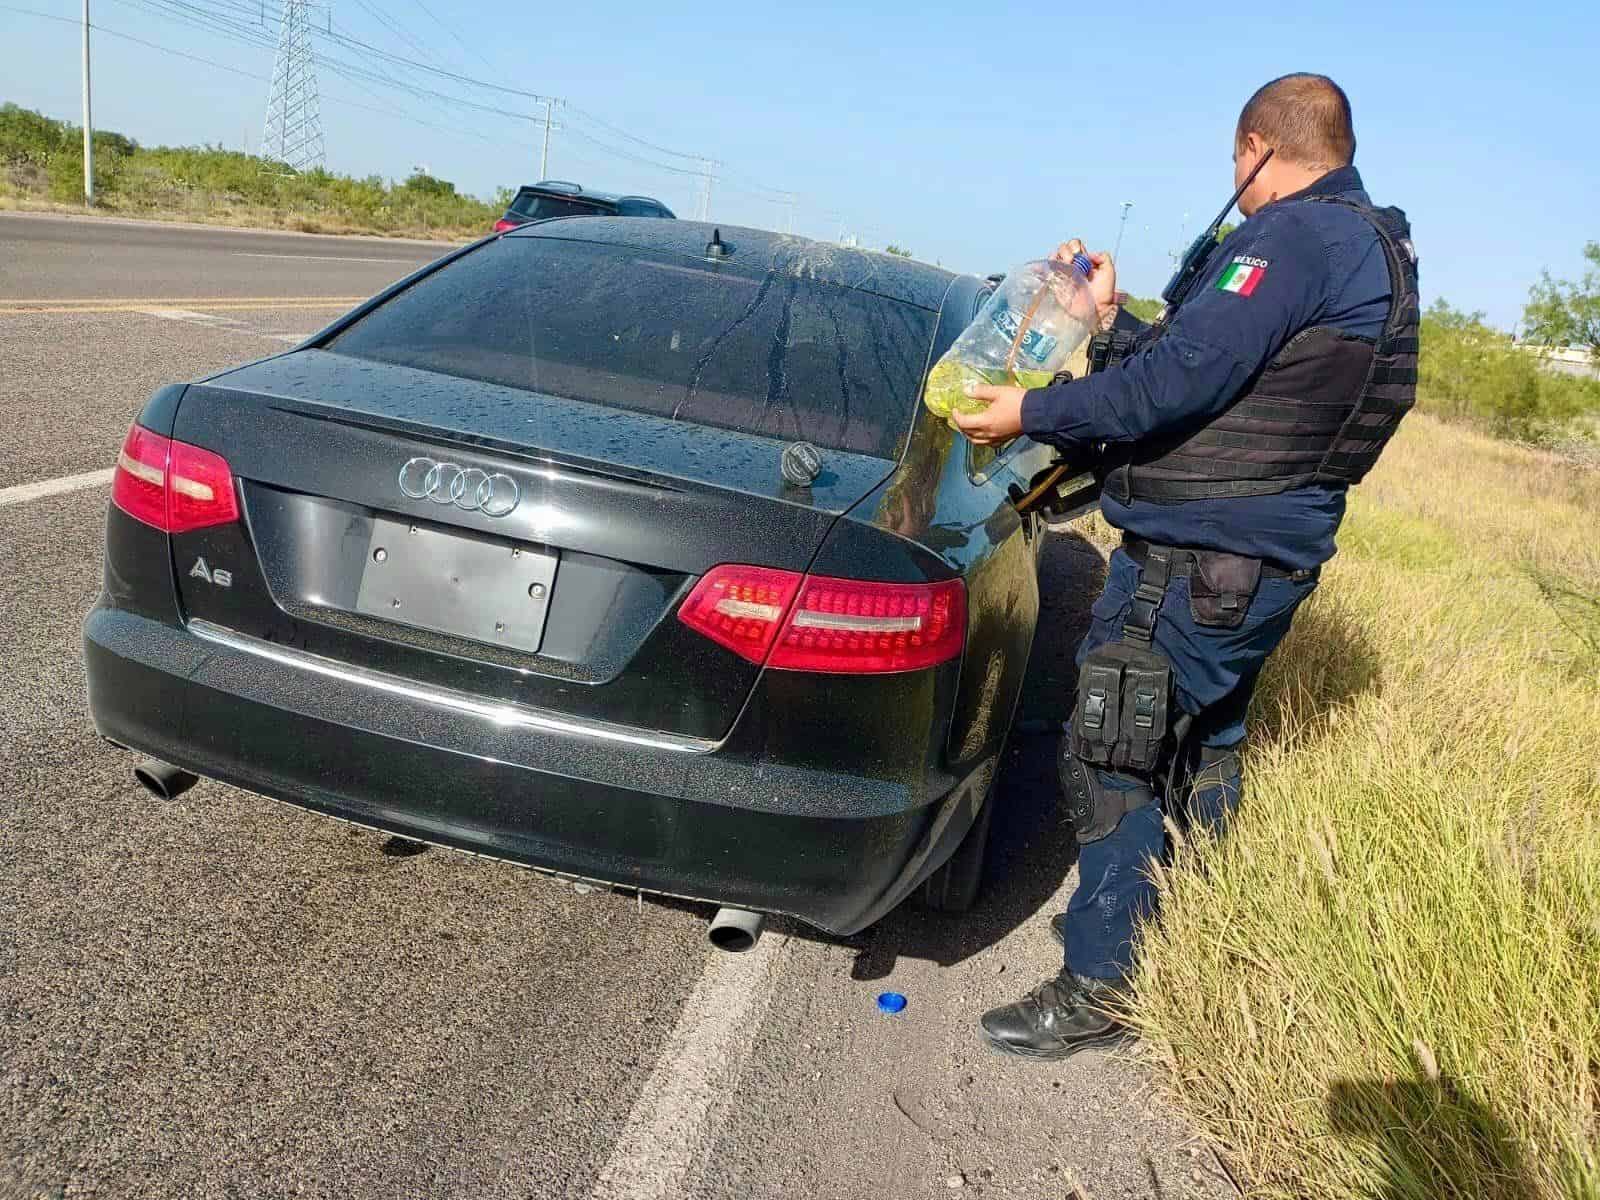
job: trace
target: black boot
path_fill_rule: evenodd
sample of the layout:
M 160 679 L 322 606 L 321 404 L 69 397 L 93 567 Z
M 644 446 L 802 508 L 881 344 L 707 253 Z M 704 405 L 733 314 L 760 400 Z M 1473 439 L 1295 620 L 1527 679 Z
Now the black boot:
M 1085 977 L 1063 970 L 1058 976 L 1048 979 L 1019 1001 L 984 1013 L 980 1023 L 985 1040 L 997 1051 L 1033 1058 L 1062 1059 L 1084 1048 L 1105 1045 L 1121 1040 L 1128 1029 L 1113 1013 L 1129 994 L 1128 985 L 1115 981 Z

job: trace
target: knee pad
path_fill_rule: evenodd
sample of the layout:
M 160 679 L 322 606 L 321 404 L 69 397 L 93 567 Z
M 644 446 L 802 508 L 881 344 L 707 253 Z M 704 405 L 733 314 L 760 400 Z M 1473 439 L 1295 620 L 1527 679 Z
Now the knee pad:
M 1123 789 L 1106 786 L 1094 768 L 1071 753 L 1070 743 L 1063 743 L 1058 762 L 1058 772 L 1064 799 L 1080 846 L 1101 840 L 1115 831 L 1127 813 L 1156 802 L 1155 790 L 1142 780 L 1131 788 Z

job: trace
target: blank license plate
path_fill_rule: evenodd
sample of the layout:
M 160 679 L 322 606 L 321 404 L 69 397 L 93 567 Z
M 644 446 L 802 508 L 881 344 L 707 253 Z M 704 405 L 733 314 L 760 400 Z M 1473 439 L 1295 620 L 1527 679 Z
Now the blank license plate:
M 357 601 L 358 612 L 426 630 L 534 653 L 540 646 L 559 559 L 556 553 L 472 534 L 378 517 L 374 524 Z

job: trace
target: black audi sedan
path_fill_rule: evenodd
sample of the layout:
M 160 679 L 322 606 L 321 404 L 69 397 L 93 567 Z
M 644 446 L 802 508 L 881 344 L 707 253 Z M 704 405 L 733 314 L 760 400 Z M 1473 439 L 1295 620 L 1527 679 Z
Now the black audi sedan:
M 102 596 L 84 624 L 90 709 L 100 734 L 143 757 L 146 786 L 173 793 L 197 775 L 397 835 L 576 877 L 799 919 L 836 934 L 861 930 L 916 891 L 938 908 L 963 909 L 978 888 L 994 778 L 1035 632 L 1040 504 L 1076 499 L 1046 450 L 1023 441 L 997 453 L 972 446 L 919 404 L 927 369 L 974 315 L 990 284 L 903 259 L 770 233 L 685 222 L 586 217 L 540 223 L 475 243 L 409 276 L 290 352 L 154 393 L 116 458 Z

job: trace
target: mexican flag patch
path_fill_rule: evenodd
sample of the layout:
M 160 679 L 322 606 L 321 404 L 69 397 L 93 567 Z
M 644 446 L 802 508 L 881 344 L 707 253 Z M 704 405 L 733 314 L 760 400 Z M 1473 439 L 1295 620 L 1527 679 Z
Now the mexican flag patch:
M 1268 266 L 1268 262 L 1262 259 L 1239 256 L 1222 272 L 1215 285 L 1218 291 L 1230 292 L 1246 296 L 1250 296 L 1262 279 Z

